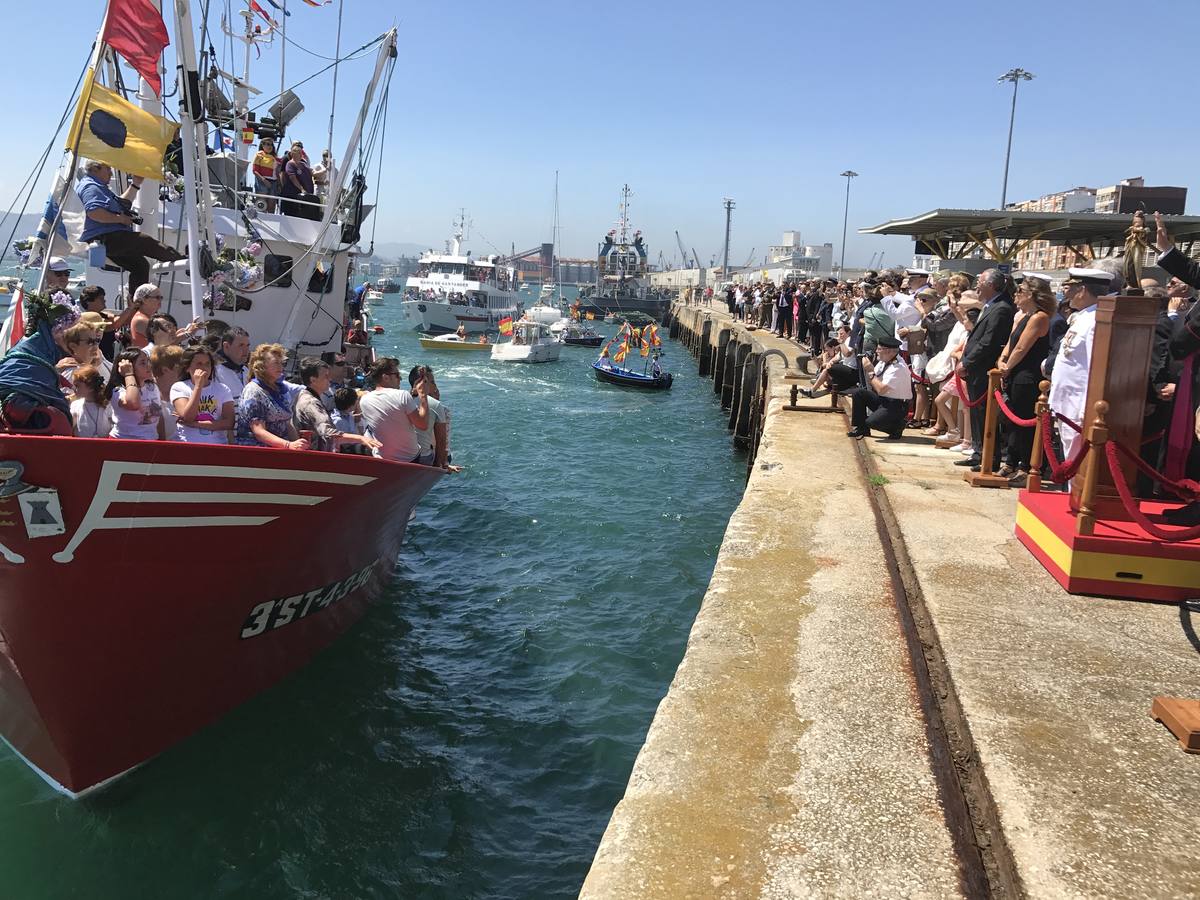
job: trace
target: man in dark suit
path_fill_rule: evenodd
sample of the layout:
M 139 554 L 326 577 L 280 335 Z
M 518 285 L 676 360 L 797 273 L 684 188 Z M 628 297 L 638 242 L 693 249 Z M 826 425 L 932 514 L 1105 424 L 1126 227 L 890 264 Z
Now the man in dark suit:
M 1179 416 L 1187 415 L 1191 421 L 1178 423 L 1192 425 L 1193 437 L 1181 459 L 1175 462 L 1168 456 L 1167 474 L 1176 477 L 1181 473 L 1192 479 L 1200 478 L 1200 439 L 1195 435 L 1200 429 L 1200 410 L 1200 367 L 1197 363 L 1200 352 L 1200 303 L 1193 303 L 1186 313 L 1180 312 L 1174 322 L 1169 347 L 1170 356 L 1181 363 L 1182 372 L 1177 390 L 1189 392 L 1187 407 L 1182 407 L 1176 397 Z M 1200 288 L 1200 265 L 1176 249 L 1160 213 L 1156 213 L 1156 246 L 1160 254 L 1157 264 L 1181 283 Z M 1173 525 L 1190 526 L 1200 524 L 1200 501 L 1195 501 L 1184 506 L 1163 512 L 1164 519 Z M 1169 470 L 1181 464 L 1183 473 Z M 1190 380 L 1190 386 L 1183 383 L 1185 379 Z M 1175 422 L 1173 418 L 1171 430 L 1173 434 Z
M 988 386 L 988 373 L 994 367 L 1011 334 L 1015 313 L 1015 306 L 1007 291 L 1007 277 L 996 268 L 985 270 L 979 277 L 976 289 L 983 306 L 975 325 L 968 337 L 958 372 L 966 387 L 971 400 L 985 396 Z M 954 465 L 970 466 L 974 469 L 981 467 L 986 401 L 970 410 L 974 449 L 971 456 L 959 461 Z

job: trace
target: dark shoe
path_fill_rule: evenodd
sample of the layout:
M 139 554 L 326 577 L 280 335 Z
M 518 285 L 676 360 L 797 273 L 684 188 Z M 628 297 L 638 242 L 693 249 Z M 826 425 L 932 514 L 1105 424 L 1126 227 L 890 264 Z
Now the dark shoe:
M 981 458 L 976 456 L 972 456 L 970 457 L 966 457 L 953 463 L 955 466 L 968 466 L 973 467 L 973 470 L 977 471 L 981 465 Z
M 814 394 L 812 390 L 803 388 L 798 389 L 798 393 L 803 396 L 810 399 L 814 399 Z
M 1014 488 L 1022 489 L 1027 487 L 1029 476 L 1027 472 L 1020 470 L 1016 470 L 1014 474 L 1009 479 L 1010 486 Z
M 853 438 L 863 438 L 870 435 L 870 431 L 867 429 L 854 428 L 847 432 L 847 436 Z
M 1162 512 L 1163 518 L 1167 523 L 1178 526 L 1191 526 L 1200 525 L 1200 500 L 1187 505 Z
M 889 433 L 879 438 L 880 442 L 885 441 L 892 442 L 901 440 L 903 436 L 903 432 L 896 432 L 894 433 Z
M 970 467 L 970 471 L 973 473 L 977 473 L 981 471 L 981 464 L 975 464 Z

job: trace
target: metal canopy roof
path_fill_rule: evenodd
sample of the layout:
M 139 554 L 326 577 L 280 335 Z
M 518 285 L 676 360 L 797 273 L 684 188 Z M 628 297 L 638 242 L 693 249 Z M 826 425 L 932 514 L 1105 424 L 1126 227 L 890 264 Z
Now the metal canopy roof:
M 948 256 L 950 242 L 965 242 L 972 246 L 999 247 L 999 241 L 1010 241 L 1019 244 L 1035 240 L 1045 240 L 1058 245 L 1084 245 L 1088 244 L 1123 245 L 1132 218 L 1130 214 L 1075 213 L 997 210 L 937 209 L 910 218 L 893 220 L 874 227 L 858 229 L 861 234 L 904 235 L 927 242 L 942 251 L 941 255 Z M 1173 238 L 1178 242 L 1189 242 L 1200 238 L 1200 216 L 1163 216 Z M 1152 216 L 1146 216 L 1152 242 L 1154 224 Z

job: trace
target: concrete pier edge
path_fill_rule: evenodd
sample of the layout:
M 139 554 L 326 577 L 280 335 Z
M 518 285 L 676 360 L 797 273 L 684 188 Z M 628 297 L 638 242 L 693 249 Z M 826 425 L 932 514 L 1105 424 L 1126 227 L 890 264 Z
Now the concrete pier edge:
M 706 367 L 735 440 L 751 450 L 746 496 L 731 517 L 712 578 L 678 671 L 660 706 L 582 889 L 581 897 L 720 896 L 1200 897 L 1200 855 L 1189 838 L 1200 803 L 1200 758 L 1184 754 L 1148 713 L 1154 695 L 1200 696 L 1193 605 L 1169 606 L 1067 596 L 1012 537 L 1015 492 L 971 490 L 947 464 L 953 458 L 913 434 L 898 443 L 846 442 L 844 415 L 783 412 L 792 385 L 783 372 L 808 370 L 796 345 L 732 321 L 722 310 L 675 306 L 670 329 Z M 872 582 L 883 588 L 890 614 L 869 600 Z M 827 518 L 833 506 L 842 529 L 831 546 Z M 859 510 L 871 512 L 870 538 Z M 799 402 L 814 409 L 828 400 Z

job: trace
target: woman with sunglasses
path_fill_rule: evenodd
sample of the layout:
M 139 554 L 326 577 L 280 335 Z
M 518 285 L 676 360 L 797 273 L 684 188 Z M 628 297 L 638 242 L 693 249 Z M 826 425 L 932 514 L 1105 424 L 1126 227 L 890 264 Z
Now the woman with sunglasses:
M 72 382 L 73 374 L 79 367 L 87 365 L 95 367 L 106 381 L 111 374 L 111 365 L 100 352 L 100 336 L 92 325 L 81 321 L 67 329 L 63 335 L 68 355 L 58 362 L 57 367 L 65 386 L 69 386 Z

